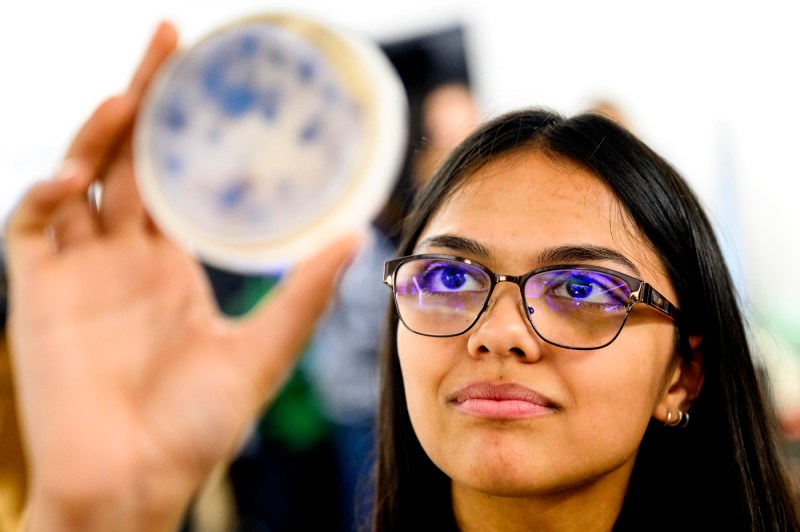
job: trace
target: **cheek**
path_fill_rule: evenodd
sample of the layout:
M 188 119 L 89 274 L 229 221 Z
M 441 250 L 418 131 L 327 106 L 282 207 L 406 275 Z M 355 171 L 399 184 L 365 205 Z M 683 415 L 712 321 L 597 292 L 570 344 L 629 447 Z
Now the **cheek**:
M 452 338 L 431 338 L 412 333 L 400 324 L 397 334 L 397 344 L 399 359 L 405 391 L 407 408 L 413 428 L 424 448 L 429 446 L 429 442 L 437 440 L 437 436 L 441 431 L 441 394 L 442 384 L 455 363 L 456 340 Z
M 430 401 L 431 397 L 435 398 L 436 390 L 436 379 L 433 364 L 425 364 L 427 338 L 410 332 L 401 323 L 398 327 L 397 338 L 397 348 L 404 386 L 407 404 L 412 421 L 415 423 L 415 419 L 424 418 L 421 412 Z
M 608 434 L 628 434 L 635 439 L 643 432 L 658 402 L 666 388 L 666 377 L 674 355 L 674 331 L 668 323 L 662 326 L 623 329 L 623 333 L 608 347 L 574 365 L 571 371 L 567 370 L 563 372 L 576 404 L 583 413 L 582 420 L 594 430 Z

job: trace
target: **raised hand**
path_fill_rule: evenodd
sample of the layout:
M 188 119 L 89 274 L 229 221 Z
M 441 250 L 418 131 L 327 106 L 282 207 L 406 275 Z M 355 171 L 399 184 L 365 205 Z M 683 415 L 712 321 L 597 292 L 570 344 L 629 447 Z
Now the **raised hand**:
M 19 204 L 7 227 L 7 254 L 10 288 L 9 330 L 17 391 L 30 470 L 29 527 L 36 530 L 81 529 L 147 530 L 174 529 L 198 484 L 218 461 L 233 455 L 251 419 L 281 386 L 330 295 L 336 274 L 357 246 L 357 237 L 344 238 L 294 270 L 260 307 L 244 319 L 231 321 L 219 313 L 201 267 L 181 248 L 166 239 L 150 221 L 136 192 L 131 157 L 131 132 L 138 105 L 149 80 L 175 47 L 178 37 L 172 25 L 160 25 L 127 91 L 102 103 L 75 137 L 56 179 L 35 185 Z M 102 204 L 86 199 L 92 182 L 102 182 Z

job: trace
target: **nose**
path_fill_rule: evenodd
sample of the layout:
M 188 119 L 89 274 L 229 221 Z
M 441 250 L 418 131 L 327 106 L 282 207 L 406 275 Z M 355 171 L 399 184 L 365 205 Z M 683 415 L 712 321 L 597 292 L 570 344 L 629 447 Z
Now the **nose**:
M 522 300 L 519 289 L 512 283 L 501 283 L 496 285 L 489 303 L 477 322 L 469 332 L 468 349 L 470 356 L 477 358 L 491 354 L 503 356 L 512 356 L 527 362 L 535 362 L 541 358 L 543 343 L 535 333 L 526 314 L 527 310 Z

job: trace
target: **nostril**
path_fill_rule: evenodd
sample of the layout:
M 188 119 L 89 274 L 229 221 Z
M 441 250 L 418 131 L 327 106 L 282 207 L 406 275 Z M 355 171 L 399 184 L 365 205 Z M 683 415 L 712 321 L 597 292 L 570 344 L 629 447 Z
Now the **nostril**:
M 522 349 L 515 347 L 510 350 L 512 354 L 518 357 L 525 358 L 526 356 L 525 352 Z

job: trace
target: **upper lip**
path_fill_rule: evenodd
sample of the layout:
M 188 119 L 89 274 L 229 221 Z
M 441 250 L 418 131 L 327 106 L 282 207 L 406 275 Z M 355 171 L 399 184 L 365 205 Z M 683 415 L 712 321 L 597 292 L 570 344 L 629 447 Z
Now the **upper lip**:
M 461 388 L 450 394 L 447 398 L 450 402 L 454 402 L 461 403 L 470 399 L 477 399 L 501 401 L 508 400 L 513 400 L 524 401 L 543 406 L 553 408 L 557 406 L 553 401 L 536 391 L 523 385 L 512 383 L 503 383 L 501 384 L 484 381 L 470 384 Z

